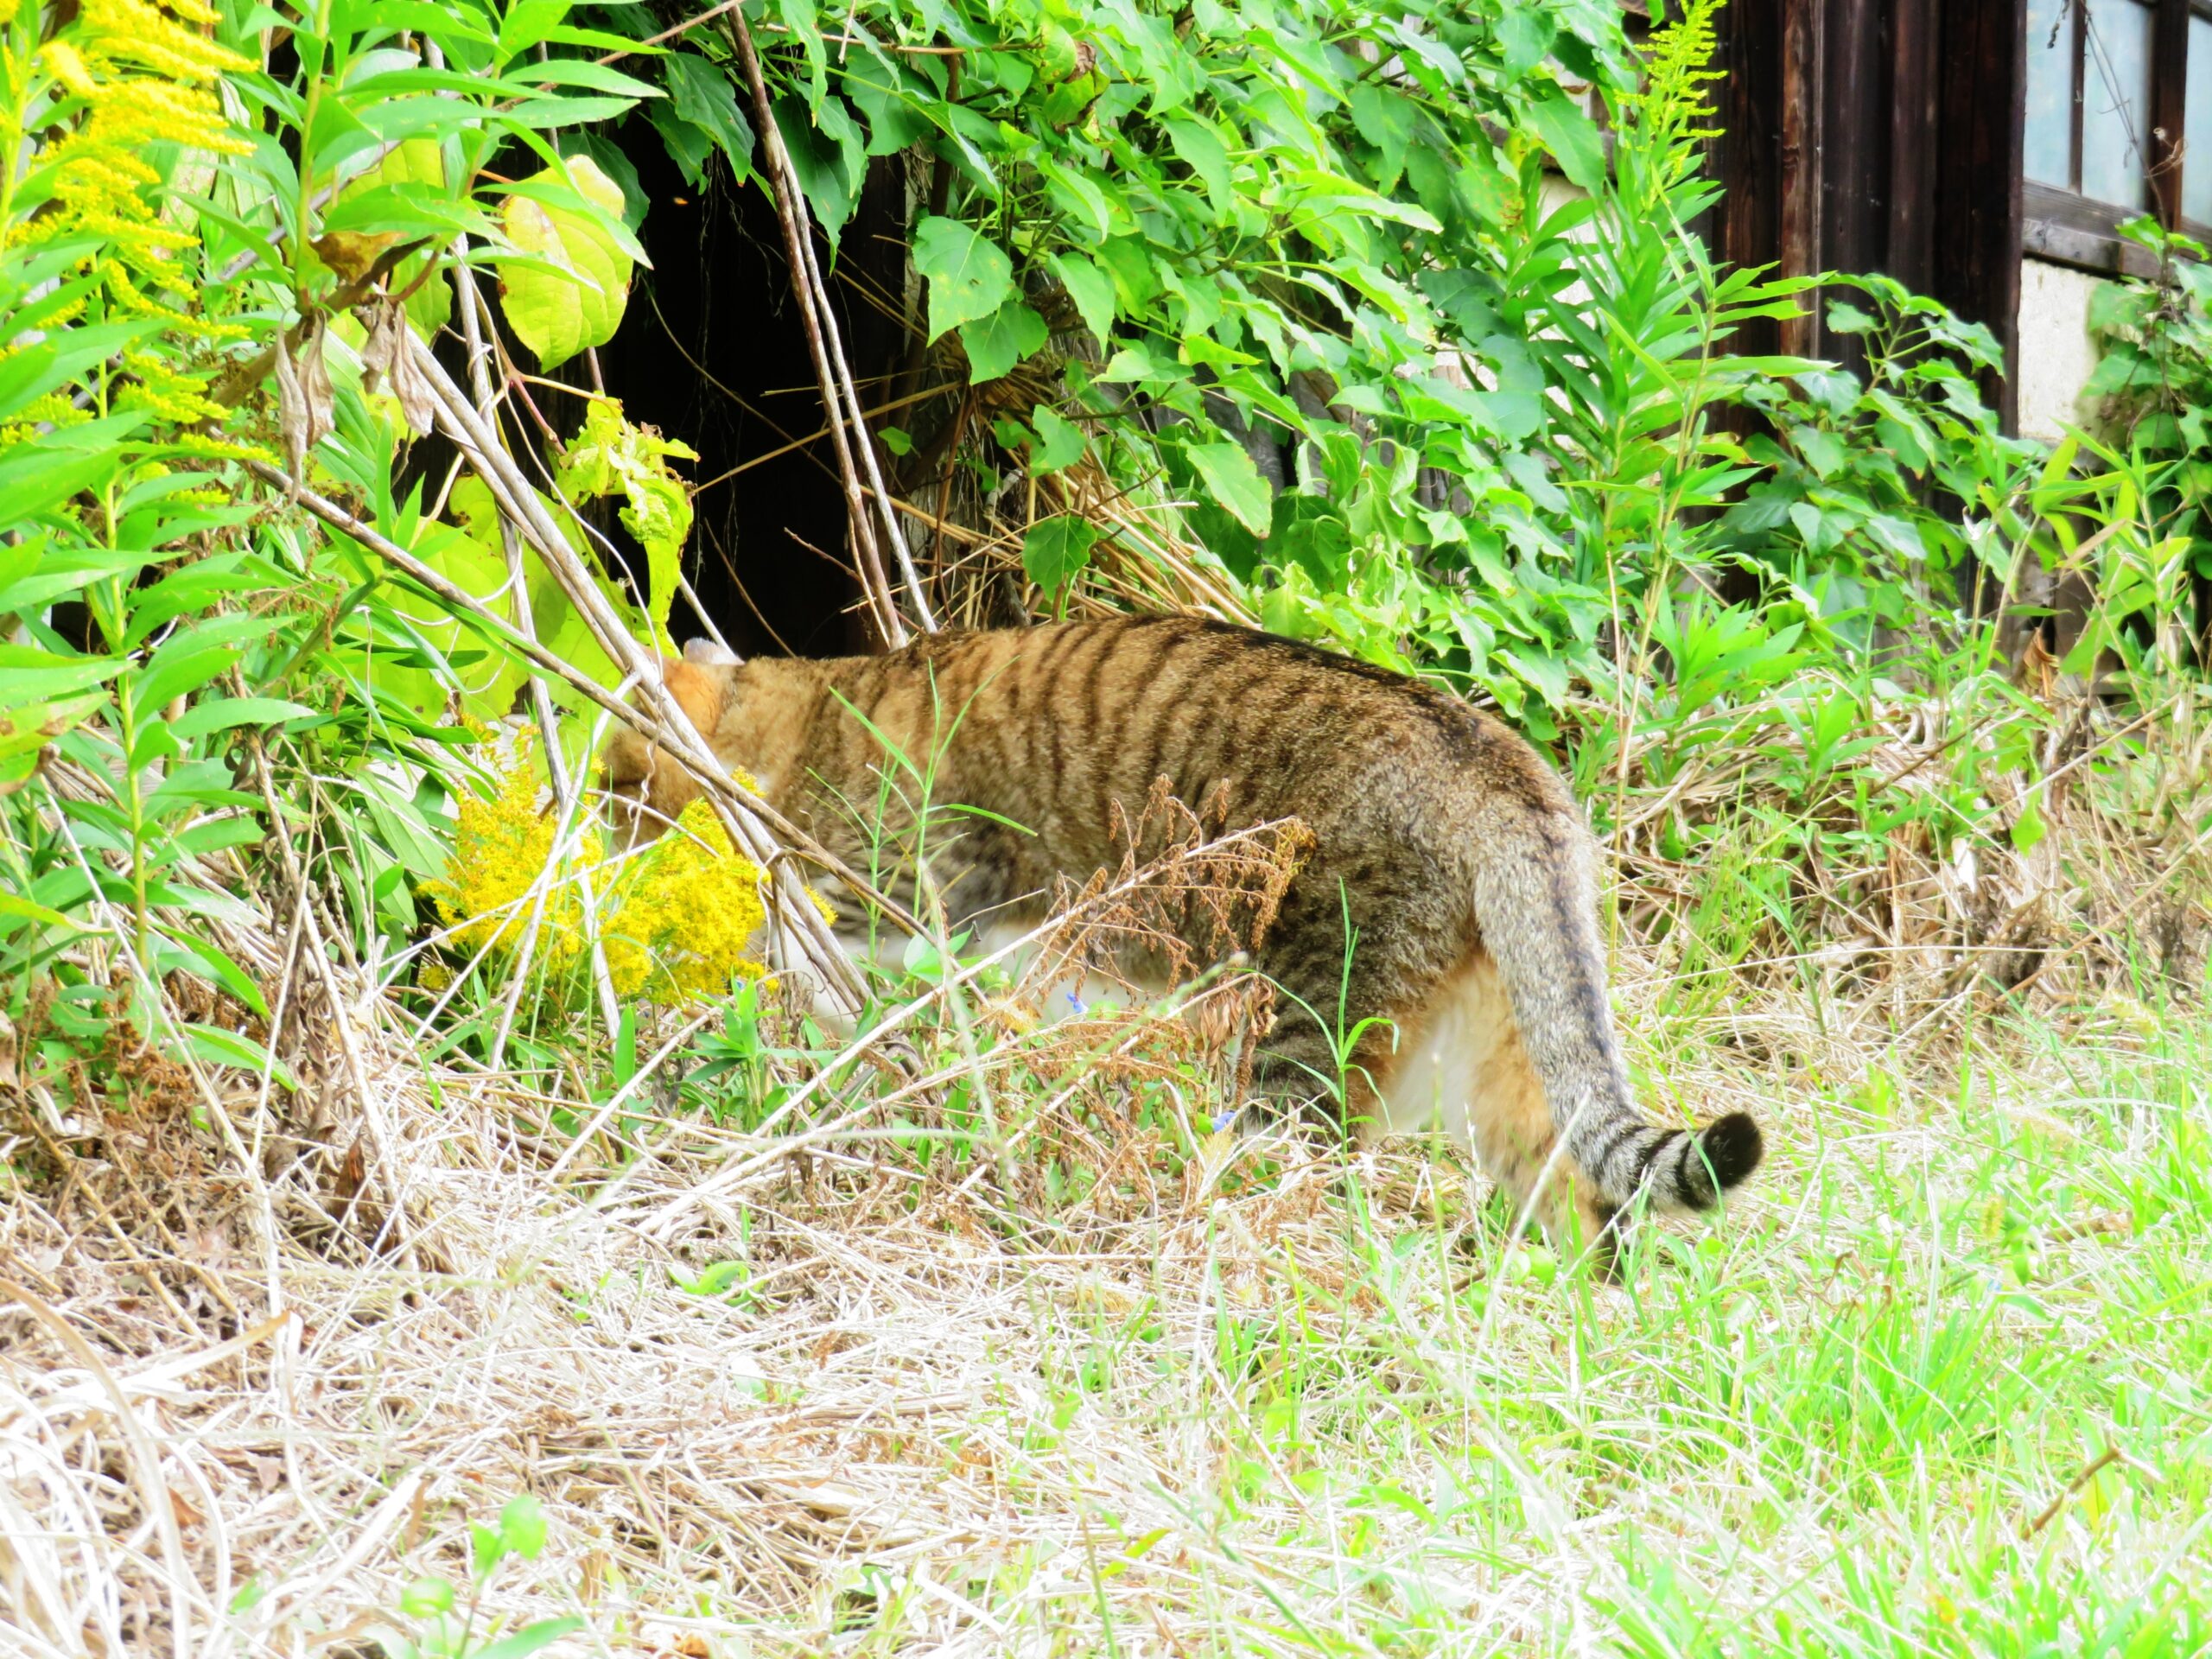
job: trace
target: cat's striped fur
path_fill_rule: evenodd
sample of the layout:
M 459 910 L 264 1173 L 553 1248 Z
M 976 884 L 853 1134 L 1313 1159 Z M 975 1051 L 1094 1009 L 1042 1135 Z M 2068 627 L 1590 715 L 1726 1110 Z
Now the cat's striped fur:
M 1486 715 L 1422 683 L 1291 641 L 1198 619 L 1153 617 L 936 635 L 885 656 L 833 660 L 685 661 L 664 665 L 669 687 L 721 760 L 750 772 L 772 804 L 857 868 L 868 850 L 850 809 L 877 802 L 887 741 L 932 774 L 931 792 L 1023 828 L 970 816 L 930 864 L 957 925 L 1035 921 L 1059 875 L 1080 881 L 1120 856 L 1109 837 L 1113 801 L 1134 818 L 1160 776 L 1186 804 L 1225 804 L 1230 828 L 1295 816 L 1316 839 L 1260 952 L 1259 966 L 1288 992 L 1266 1043 L 1260 1082 L 1275 1096 L 1312 1096 L 1336 1070 L 1327 1034 L 1300 1003 L 1347 1031 L 1379 1016 L 1355 1052 L 1349 1110 L 1370 1124 L 1409 1130 L 1440 1114 L 1501 1185 L 1557 1238 L 1583 1237 L 1611 1253 L 1617 1212 L 1643 1192 L 1660 1208 L 1704 1209 L 1756 1167 L 1763 1147 L 1752 1119 L 1731 1114 L 1694 1133 L 1650 1126 L 1635 1109 L 1610 1014 L 1593 887 L 1594 843 L 1563 781 L 1529 744 Z M 608 745 L 607 781 L 620 810 L 657 830 L 696 792 L 686 777 L 626 730 Z M 905 812 L 917 791 L 910 783 L 887 792 Z M 1346 908 L 1357 944 L 1345 988 Z

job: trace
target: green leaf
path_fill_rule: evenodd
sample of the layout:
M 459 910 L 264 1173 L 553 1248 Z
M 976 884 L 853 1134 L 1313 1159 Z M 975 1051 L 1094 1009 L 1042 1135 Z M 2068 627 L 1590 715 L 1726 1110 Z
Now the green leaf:
M 1272 496 L 1252 457 L 1241 444 L 1232 442 L 1189 445 L 1185 451 L 1216 501 L 1258 537 L 1266 537 L 1272 524 Z
M 1115 289 L 1111 279 L 1095 262 L 1084 256 L 1063 253 L 1052 256 L 1048 264 L 1062 283 L 1091 333 L 1102 345 L 1109 340 L 1116 314 Z
M 632 263 L 617 235 L 625 204 L 620 189 L 588 157 L 580 156 L 565 162 L 575 205 L 560 205 L 532 196 L 511 195 L 502 213 L 503 229 L 514 247 L 543 263 L 499 262 L 503 308 L 518 337 L 537 355 L 543 368 L 549 369 L 613 338 L 625 311 Z M 564 183 L 556 169 L 550 168 L 534 176 L 533 183 L 558 188 Z
M 688 486 L 668 467 L 668 458 L 698 459 L 691 447 L 627 422 L 615 399 L 594 397 L 588 405 L 584 426 L 560 458 L 558 478 L 563 490 L 570 499 L 621 496 L 620 522 L 646 549 L 650 612 L 655 645 L 673 652 L 665 625 L 677 589 L 681 557 L 694 519 Z
M 401 1592 L 400 1610 L 410 1618 L 426 1618 L 451 1611 L 454 1604 L 454 1590 L 450 1583 L 442 1578 L 424 1578 L 414 1581 Z
M 6 501 L 9 522 L 20 524 L 118 471 L 124 463 L 118 448 L 105 445 L 73 454 L 48 439 L 0 448 L 0 500 Z M 116 423 L 126 429 L 143 423 L 143 416 Z M 71 430 L 73 438 L 84 431 L 81 427 Z
M 143 666 L 133 672 L 129 683 L 142 719 L 155 715 L 175 697 L 199 690 L 219 673 L 236 664 L 241 649 L 276 631 L 286 620 L 279 614 L 219 616 L 180 630 L 167 639 Z
M 1497 25 L 1497 38 L 1503 51 L 1503 67 L 1507 77 L 1518 79 L 1551 54 L 1556 33 L 1554 18 L 1540 7 L 1510 3 L 1500 14 Z
M 1049 336 L 1046 324 L 1036 312 L 1018 299 L 1008 300 L 988 317 L 961 325 L 960 335 L 969 362 L 970 383 L 979 385 L 1002 378 L 1016 363 L 1041 348 Z
M 1382 166 L 1375 181 L 1386 190 L 1395 185 L 1402 171 L 1405 156 L 1415 129 L 1418 107 L 1400 91 L 1364 81 L 1354 89 L 1350 103 L 1354 124 L 1361 137 L 1381 151 Z
M 1191 379 L 1191 371 L 1180 364 L 1157 355 L 1147 346 L 1141 344 L 1121 347 L 1096 378 L 1098 381 L 1155 385 L 1173 385 Z
M 927 282 L 930 335 L 932 341 L 956 326 L 988 317 L 1015 296 L 1011 262 L 1001 250 L 957 220 L 931 215 L 919 219 L 913 236 L 912 252 L 916 270 Z
M 715 148 L 711 135 L 677 115 L 669 102 L 659 99 L 645 106 L 645 115 L 661 139 L 663 148 L 677 167 L 686 183 L 695 191 L 703 191 L 709 183 L 708 165 Z
M 1056 206 L 1100 238 L 1111 234 L 1116 224 L 1116 210 L 1098 182 L 1089 175 L 1089 170 L 1077 166 L 1063 166 L 1040 155 L 1036 163 Z
M 79 932 L 94 931 L 59 912 L 0 889 L 0 923 L 33 922 L 43 927 L 56 927 Z M 13 931 L 12 926 L 0 925 L 0 938 Z
M 868 129 L 867 153 L 872 156 L 895 155 L 926 137 L 932 130 L 930 121 L 908 100 L 909 95 L 926 99 L 931 95 L 926 84 L 912 80 L 898 66 L 879 60 L 870 62 L 855 61 L 842 78 L 842 91 L 859 111 Z
M 810 209 L 834 245 L 855 209 L 868 163 L 863 134 L 842 100 L 833 94 L 823 98 L 818 111 L 810 110 L 804 97 L 788 93 L 775 103 L 773 114 Z
M 121 658 L 62 656 L 34 645 L 0 643 L 0 713 L 12 713 L 105 683 L 128 664 Z
M 1605 181 L 1605 156 L 1599 134 L 1589 114 L 1560 87 L 1552 84 L 1529 99 L 1526 107 L 1529 126 L 1559 162 L 1562 171 L 1572 182 L 1593 193 L 1602 189 Z
M 1028 465 L 1031 474 L 1043 476 L 1064 468 L 1082 459 L 1087 448 L 1084 430 L 1046 405 L 1040 404 L 1033 410 L 1031 419 L 1039 442 L 1029 455 Z
M 558 152 L 565 158 L 586 156 L 620 188 L 623 197 L 622 223 L 633 233 L 639 230 L 651 204 L 631 159 L 620 145 L 601 133 L 587 130 L 564 133 L 558 141 Z M 656 99 L 656 105 L 666 101 Z
M 374 167 L 347 183 L 337 198 L 342 203 L 380 185 L 416 184 L 442 192 L 446 186 L 442 147 L 435 137 L 410 137 L 403 141 Z M 449 319 L 453 290 L 442 275 L 423 283 L 409 296 L 404 308 L 409 319 L 428 338 Z M 431 248 L 403 260 L 393 269 L 387 285 L 393 293 L 405 290 L 429 264 L 443 255 L 443 248 Z
M 110 707 L 110 694 L 102 689 L 31 703 L 17 703 L 11 686 L 5 708 L 0 708 L 0 795 L 29 777 L 46 744 Z
M 181 1021 L 178 1029 L 188 1048 L 205 1062 L 219 1066 L 267 1073 L 284 1090 L 296 1090 L 297 1085 L 290 1072 L 260 1044 L 248 1038 L 210 1025 Z
M 170 729 L 178 738 L 189 739 L 245 726 L 265 728 L 294 719 L 317 716 L 318 711 L 298 703 L 274 698 L 251 697 L 211 699 L 197 704 L 170 723 Z
M 1205 185 L 1215 213 L 1225 215 L 1232 212 L 1231 176 L 1228 151 L 1218 134 L 1209 125 L 1196 119 L 1179 118 L 1163 123 L 1175 153 L 1188 165 Z
M 677 52 L 664 59 L 661 66 L 670 101 L 677 115 L 710 137 L 729 162 L 734 183 L 742 184 L 753 171 L 755 134 L 736 101 L 730 79 L 721 68 L 697 54 Z
M 523 1493 L 510 1500 L 503 1508 L 500 1519 L 500 1535 L 507 1549 L 523 1560 L 534 1560 L 541 1553 L 548 1537 L 548 1525 L 540 1500 L 533 1494 Z
M 556 1640 L 583 1627 L 584 1620 L 573 1615 L 534 1622 L 519 1631 L 474 1651 L 473 1659 L 528 1659 Z
M 1025 572 L 1047 597 L 1056 594 L 1085 569 L 1100 531 L 1081 518 L 1062 514 L 1032 524 L 1024 535 L 1022 553 Z
M 1838 334 L 1861 334 L 1871 333 L 1877 326 L 1877 320 L 1866 311 L 1846 302 L 1837 301 L 1831 304 L 1828 314 L 1828 327 Z

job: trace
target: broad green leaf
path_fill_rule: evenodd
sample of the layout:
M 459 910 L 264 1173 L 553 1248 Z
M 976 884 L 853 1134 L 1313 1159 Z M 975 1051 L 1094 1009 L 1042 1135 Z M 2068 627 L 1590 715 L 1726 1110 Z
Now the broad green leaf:
M 347 184 L 340 193 L 340 204 L 377 187 L 410 184 L 442 193 L 446 185 L 442 147 L 435 137 L 408 137 L 372 168 Z M 444 324 L 451 312 L 452 296 L 449 283 L 441 276 L 423 282 L 410 296 L 404 307 L 409 319 L 427 339 Z M 444 247 L 434 247 L 409 257 L 395 267 L 387 285 L 391 291 L 400 292 L 414 283 L 425 268 L 445 253 Z
M 1191 371 L 1182 365 L 1161 357 L 1145 345 L 1138 344 L 1120 348 L 1095 378 L 1104 383 L 1126 382 L 1134 384 L 1173 385 L 1191 379 Z
M 1173 148 L 1204 183 L 1215 213 L 1227 215 L 1231 210 L 1231 177 L 1228 151 L 1218 134 L 1207 124 L 1193 118 L 1178 118 L 1164 124 Z
M 864 136 L 841 99 L 833 94 L 823 98 L 818 111 L 810 109 L 806 99 L 792 93 L 778 99 L 772 109 L 776 121 L 810 207 L 834 245 L 856 204 L 867 165 Z
M 624 202 L 621 222 L 633 233 L 640 228 L 650 203 L 632 160 L 618 143 L 600 133 L 586 130 L 563 133 L 557 147 L 563 158 L 587 157 L 621 191 Z M 666 99 L 655 99 L 655 105 L 665 104 Z
M 730 77 L 721 68 L 696 53 L 676 52 L 663 59 L 661 67 L 670 101 L 677 115 L 710 137 L 729 162 L 734 183 L 741 185 L 753 171 L 755 134 L 737 103 Z
M 872 156 L 893 156 L 925 137 L 933 130 L 930 122 L 909 98 L 930 99 L 931 88 L 911 72 L 880 59 L 873 61 L 855 61 L 848 68 L 842 83 L 843 92 L 858 111 L 868 129 L 867 153 Z
M 1100 238 L 1111 234 L 1117 221 L 1115 208 L 1098 183 L 1081 167 L 1062 165 L 1042 156 L 1036 164 L 1056 205 Z
M 1024 569 L 1028 576 L 1047 597 L 1057 594 L 1087 566 L 1093 546 L 1099 538 L 1099 531 L 1087 521 L 1071 515 L 1061 515 L 1032 524 L 1024 535 L 1022 551 Z
M 521 1493 L 504 1505 L 500 1518 L 500 1538 L 508 1550 L 524 1560 L 535 1560 L 543 1549 L 548 1536 L 548 1524 L 540 1501 L 533 1494 Z
M 1497 37 L 1503 50 L 1503 65 L 1507 77 L 1518 79 L 1543 60 L 1551 52 L 1555 36 L 1554 19 L 1540 6 L 1510 3 L 1501 11 L 1497 22 Z
M 1029 455 L 1029 471 L 1040 476 L 1066 467 L 1083 458 L 1087 444 L 1083 429 L 1046 405 L 1040 404 L 1033 410 L 1031 419 L 1039 442 Z
M 1113 282 L 1095 262 L 1083 256 L 1062 253 L 1051 256 L 1049 266 L 1060 279 L 1093 335 L 1102 345 L 1109 340 L 1116 312 Z
M 1525 108 L 1530 127 L 1559 162 L 1563 173 L 1573 183 L 1594 193 L 1603 188 L 1605 176 L 1605 156 L 1600 136 L 1589 114 L 1560 86 L 1552 84 L 1528 99 Z
M 632 263 L 617 237 L 625 205 L 620 189 L 588 157 L 579 156 L 565 162 L 578 206 L 566 207 L 524 196 L 511 196 L 502 213 L 505 232 L 514 247 L 552 264 L 556 270 L 511 260 L 499 264 L 503 305 L 511 327 L 547 370 L 613 338 L 625 310 Z M 556 169 L 536 175 L 536 182 L 556 187 L 563 182 Z
M 1215 500 L 1257 536 L 1266 537 L 1271 527 L 1273 502 L 1267 482 L 1262 478 L 1250 454 L 1242 445 L 1232 441 L 1186 446 L 1185 453 Z
M 1047 326 L 1036 312 L 1018 299 L 1010 299 L 988 317 L 963 324 L 959 333 L 969 359 L 971 383 L 978 385 L 1004 377 L 1017 363 L 1042 347 L 1048 337 Z
M 669 101 L 658 100 L 646 106 L 645 116 L 661 139 L 664 150 L 677 165 L 686 183 L 695 191 L 706 189 L 708 181 L 707 166 L 716 148 L 709 134 L 678 116 Z
M 1376 175 L 1376 182 L 1386 190 L 1395 186 L 1403 169 L 1406 154 L 1415 130 L 1418 105 L 1395 88 L 1363 81 L 1354 90 L 1350 102 L 1354 124 L 1360 136 L 1381 153 L 1382 167 Z
M 929 335 L 933 341 L 955 326 L 988 317 L 1015 296 L 1012 265 L 1004 251 L 957 220 L 931 215 L 920 219 L 913 234 L 912 255 L 916 270 L 928 282 Z

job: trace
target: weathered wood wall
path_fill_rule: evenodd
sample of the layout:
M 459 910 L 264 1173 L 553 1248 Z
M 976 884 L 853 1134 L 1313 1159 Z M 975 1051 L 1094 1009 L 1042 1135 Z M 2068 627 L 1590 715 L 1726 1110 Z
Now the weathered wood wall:
M 1736 0 L 1724 10 L 1719 171 L 1727 192 L 1716 216 L 1717 252 L 1738 264 L 1776 265 L 1785 275 L 1833 270 L 1887 273 L 1992 329 L 2005 349 L 2008 368 L 2016 359 L 2022 226 L 2021 156 L 2026 16 L 2024 0 Z M 1856 342 L 1827 330 L 1823 316 L 1810 316 L 1746 337 L 1741 349 L 1790 351 L 1853 361 Z M 2017 417 L 2009 373 L 1984 388 L 2011 428 Z

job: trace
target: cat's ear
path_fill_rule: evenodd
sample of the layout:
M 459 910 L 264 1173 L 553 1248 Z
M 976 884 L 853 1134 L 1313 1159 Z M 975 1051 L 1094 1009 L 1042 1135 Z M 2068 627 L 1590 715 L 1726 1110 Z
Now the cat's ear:
M 683 646 L 683 660 L 697 666 L 741 666 L 742 660 L 734 651 L 718 641 L 702 638 L 693 638 Z

